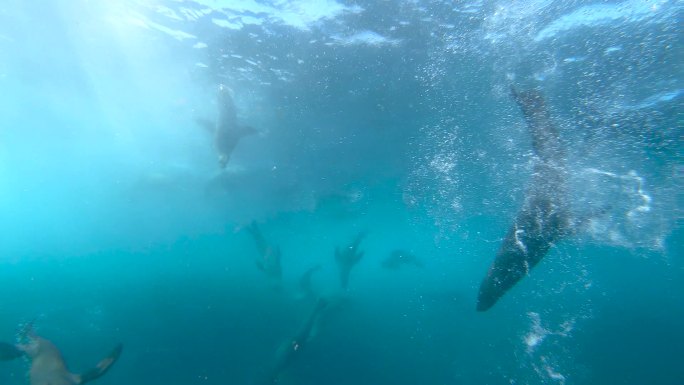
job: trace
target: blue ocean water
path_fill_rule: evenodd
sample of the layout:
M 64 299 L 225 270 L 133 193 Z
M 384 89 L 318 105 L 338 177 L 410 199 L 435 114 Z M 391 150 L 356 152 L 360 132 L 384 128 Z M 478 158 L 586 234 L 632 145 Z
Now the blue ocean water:
M 0 5 L 0 300 L 0 341 L 14 343 L 21 326 L 34 320 L 35 332 L 57 344 L 72 372 L 86 372 L 120 342 L 124 347 L 120 359 L 96 384 L 295 384 L 299 385 L 622 384 L 684 384 L 684 257 L 682 220 L 684 75 L 683 0 L 491 0 L 399 0 L 377 1 L 319 0 L 54 0 L 38 1 L 4 0 Z M 536 159 L 528 126 L 510 93 L 510 86 L 543 94 L 563 145 L 573 229 L 488 312 L 476 312 L 478 289 L 531 187 Z M 212 134 L 199 121 L 217 121 L 219 84 L 230 90 L 239 122 L 258 131 L 239 140 L 225 169 L 220 168 Z M 347 289 L 340 288 L 336 248 L 343 253 L 358 234 L 365 234 L 357 249 L 364 254 L 351 270 Z M 267 276 L 256 263 L 268 263 L 248 229 L 256 222 L 271 254 L 281 252 L 282 277 Z M 0 362 L 0 385 L 29 384 L 30 359 Z M 280 365 L 277 357 L 302 328 L 308 331 L 290 361 Z M 417 259 L 391 269 L 384 263 L 396 249 Z M 328 305 L 305 327 L 319 296 Z M 316 265 L 308 291 L 301 288 L 302 274 Z

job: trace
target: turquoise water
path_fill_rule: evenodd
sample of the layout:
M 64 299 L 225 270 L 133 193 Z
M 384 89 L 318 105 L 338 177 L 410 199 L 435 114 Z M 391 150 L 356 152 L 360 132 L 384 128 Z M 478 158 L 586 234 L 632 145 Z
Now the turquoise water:
M 58 345 L 72 372 L 85 372 L 119 342 L 125 346 L 120 359 L 96 384 L 265 384 L 266 373 L 278 368 L 277 383 L 303 385 L 458 384 L 684 384 L 681 348 L 684 344 L 684 264 L 682 220 L 683 33 L 684 2 L 675 0 L 575 1 L 163 1 L 9 0 L 0 4 L 0 278 L 0 341 L 14 342 L 20 326 L 35 319 L 36 332 Z M 530 187 L 535 159 L 527 126 L 509 91 L 511 84 L 520 90 L 538 89 L 544 97 L 565 150 L 567 201 L 575 221 L 572 232 L 555 244 L 543 260 L 486 312 L 476 312 L 478 289 Z M 219 83 L 230 88 L 240 122 L 259 131 L 238 141 L 226 169 L 220 169 L 211 135 L 197 120 L 217 120 Z M 255 222 L 269 246 L 281 249 L 282 278 L 269 277 L 256 266 L 263 259 L 246 227 Z M 292 360 L 279 368 L 276 356 L 307 320 L 319 295 L 328 302 Z M 348 246 L 360 232 L 363 257 L 351 270 L 347 290 L 340 289 L 335 249 Z M 28 384 L 29 359 L 0 362 L 0 385 Z M 395 249 L 408 252 L 421 262 L 388 269 L 382 265 Z M 300 287 L 301 274 L 316 265 L 309 294 Z

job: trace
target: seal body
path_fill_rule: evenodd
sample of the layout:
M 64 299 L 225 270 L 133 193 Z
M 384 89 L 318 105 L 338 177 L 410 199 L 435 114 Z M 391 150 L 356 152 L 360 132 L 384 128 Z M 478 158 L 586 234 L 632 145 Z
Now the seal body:
M 520 108 L 526 121 L 532 140 L 532 146 L 535 157 L 532 182 L 526 194 L 525 201 L 508 231 L 493 262 L 481 284 L 478 295 L 477 311 L 485 311 L 492 307 L 505 293 L 530 272 L 548 252 L 555 242 L 561 239 L 570 231 L 570 217 L 566 194 L 566 180 L 565 155 L 561 145 L 558 130 L 552 122 L 541 93 L 534 90 L 522 92 L 512 89 L 512 96 Z
M 117 345 L 113 351 L 93 368 L 81 374 L 75 374 L 69 371 L 60 351 L 51 341 L 35 334 L 31 329 L 22 333 L 22 337 L 27 343 L 12 345 L 5 343 L 0 343 L 0 360 L 8 360 L 26 356 L 30 358 L 31 362 L 29 373 L 30 385 L 82 385 L 101 377 L 107 372 L 118 359 L 122 350 L 122 344 Z
M 50 341 L 41 337 L 36 336 L 25 346 L 24 350 L 31 359 L 31 365 L 29 375 L 31 385 L 76 385 L 81 384 L 79 376 L 73 374 L 69 372 L 64 361 L 61 353 L 57 347 Z
M 281 251 L 279 246 L 271 244 L 266 240 L 256 222 L 252 222 L 252 224 L 247 227 L 247 230 L 252 237 L 257 247 L 259 258 L 255 261 L 258 269 L 265 273 L 272 281 L 280 282 L 282 278 Z
M 238 124 L 236 108 L 232 97 L 228 88 L 220 84 L 218 91 L 219 112 L 214 131 L 214 145 L 218 155 L 219 166 L 223 169 L 225 169 L 230 159 L 231 155 L 238 143 L 244 137 L 255 133 L 258 131 L 251 127 Z
M 365 252 L 359 251 L 360 242 L 364 239 L 366 233 L 360 232 L 351 244 L 343 248 L 335 247 L 335 258 L 338 268 L 341 287 L 346 290 L 348 286 L 349 277 L 352 269 L 362 258 Z

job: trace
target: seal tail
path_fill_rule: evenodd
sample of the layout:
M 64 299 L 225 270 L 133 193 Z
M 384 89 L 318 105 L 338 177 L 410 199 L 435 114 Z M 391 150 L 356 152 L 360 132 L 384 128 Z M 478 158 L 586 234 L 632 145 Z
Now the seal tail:
M 347 265 L 344 265 L 339 267 L 339 272 L 340 284 L 342 289 L 346 290 L 348 286 L 349 278 L 351 270 L 351 267 Z
M 195 123 L 207 132 L 207 133 L 214 134 L 216 129 L 216 123 L 208 119 L 202 118 L 195 118 Z
M 81 385 L 90 382 L 99 378 L 103 376 L 113 365 L 117 361 L 121 354 L 123 346 L 122 344 L 118 344 L 109 355 L 98 363 L 95 368 L 89 370 L 81 375 L 77 376 L 77 384 Z
M 364 240 L 367 235 L 367 231 L 363 230 L 358 233 L 352 244 L 353 249 L 354 248 L 358 248 L 358 247 L 363 240 Z
M 251 224 L 246 227 L 246 229 L 250 235 L 253 239 L 257 247 L 259 254 L 263 257 L 266 253 L 268 246 L 268 244 L 255 220 Z
M 301 291 L 307 295 L 305 296 L 311 297 L 311 298 L 315 297 L 315 292 L 313 289 L 311 280 L 314 273 L 321 269 L 321 265 L 316 265 L 311 267 L 304 273 L 302 275 L 299 281 L 299 286 Z
M 338 265 L 338 269 L 340 284 L 342 289 L 346 290 L 348 286 L 349 278 L 352 268 L 355 262 L 343 256 L 341 252 L 336 247 L 336 260 Z
M 313 335 L 313 331 L 316 326 L 317 320 L 321 313 L 328 305 L 328 300 L 321 297 L 317 301 L 313 309 L 294 337 L 289 339 L 283 344 L 278 349 L 274 363 L 270 369 L 264 375 L 257 384 L 264 385 L 282 383 L 281 378 L 295 356 L 299 355 L 302 347 L 306 345 Z
M 519 91 L 513 86 L 511 86 L 511 94 L 516 103 L 520 108 L 526 122 L 532 139 L 532 146 L 535 154 L 545 161 L 554 160 L 559 157 L 560 145 L 559 133 L 552 121 L 543 96 L 538 90 L 531 90 Z
M 24 352 L 16 347 L 15 345 L 7 343 L 0 342 L 0 361 L 9 361 L 23 356 Z

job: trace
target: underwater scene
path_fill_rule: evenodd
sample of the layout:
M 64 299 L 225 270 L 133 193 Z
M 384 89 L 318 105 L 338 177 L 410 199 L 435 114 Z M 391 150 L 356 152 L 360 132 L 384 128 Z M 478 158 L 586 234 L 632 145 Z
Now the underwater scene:
M 0 385 L 269 385 L 505 385 L 684 385 L 684 0 L 2 0 L 0 10 Z

